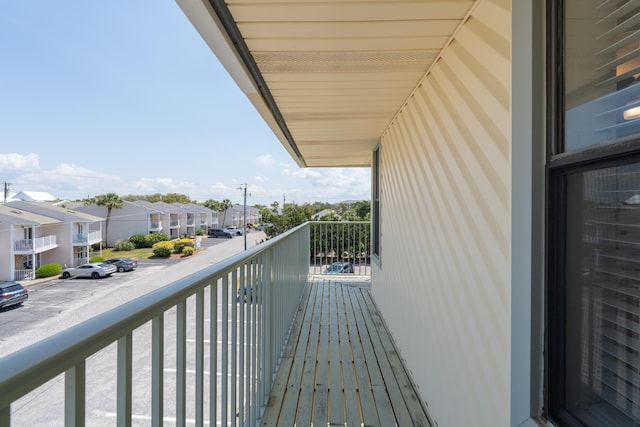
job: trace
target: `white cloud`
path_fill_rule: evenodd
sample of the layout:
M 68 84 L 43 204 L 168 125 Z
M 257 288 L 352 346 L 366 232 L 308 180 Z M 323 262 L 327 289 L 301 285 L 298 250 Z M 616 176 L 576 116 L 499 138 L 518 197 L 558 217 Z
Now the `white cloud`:
M 138 192 L 142 192 L 143 194 L 166 193 L 176 193 L 190 195 L 194 193 L 197 189 L 197 185 L 195 183 L 187 181 L 177 181 L 172 178 L 165 178 L 160 177 L 156 178 L 142 178 L 135 183 L 135 188 Z
M 10 153 L 4 154 L 0 153 L 0 171 L 35 171 L 40 169 L 39 161 L 39 157 L 37 154 L 31 153 L 25 155 L 17 153 Z
M 270 154 L 264 154 L 266 155 L 262 155 L 258 156 L 254 161 L 254 164 L 258 166 L 258 167 L 267 168 L 273 167 L 276 163 L 272 155 Z
M 120 187 L 122 183 L 119 177 L 102 173 L 82 167 L 71 164 L 63 163 L 48 171 L 43 170 L 29 171 L 14 176 L 14 190 L 21 190 L 45 191 L 60 199 L 80 199 L 111 191 Z

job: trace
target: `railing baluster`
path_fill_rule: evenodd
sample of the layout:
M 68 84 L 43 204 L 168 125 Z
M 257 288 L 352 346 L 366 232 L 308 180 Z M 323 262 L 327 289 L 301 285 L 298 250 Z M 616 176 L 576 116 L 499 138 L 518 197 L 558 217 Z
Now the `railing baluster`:
M 195 374 L 196 388 L 195 392 L 196 406 L 195 422 L 196 426 L 202 427 L 204 422 L 203 418 L 204 410 L 204 325 L 204 290 L 200 289 L 196 294 L 196 343 L 195 364 L 196 362 Z
M 249 291 L 246 326 L 247 334 L 246 338 L 247 346 L 247 365 L 245 382 L 246 384 L 246 393 L 250 403 L 247 409 L 247 419 L 251 425 L 255 425 L 254 414 L 253 386 L 252 385 L 254 371 L 253 370 L 253 360 L 255 353 L 252 340 L 253 340 L 252 326 L 253 322 L 253 315 L 252 308 L 254 304 L 255 292 L 257 280 L 255 273 L 255 267 L 257 262 L 259 262 L 259 257 L 251 264 L 250 273 L 250 281 L 251 285 Z
M 152 415 L 152 427 L 161 427 L 163 423 L 164 373 L 164 314 L 162 313 L 152 319 Z
M 217 404 L 218 400 L 217 383 L 217 371 L 218 349 L 217 345 L 218 333 L 218 292 L 219 288 L 217 278 L 210 287 L 210 351 L 209 349 L 210 357 L 210 414 L 209 418 L 210 422 L 210 426 L 217 426 Z
M 117 423 L 118 427 L 130 427 L 132 419 L 132 333 L 129 333 L 118 339 L 117 346 Z
M 85 424 L 85 383 L 86 378 L 85 361 L 83 360 L 65 372 L 65 426 L 83 427 Z
M 186 422 L 186 301 L 182 299 L 176 306 L 177 310 L 176 329 L 176 426 L 180 427 L 184 427 Z
M 229 279 L 228 274 L 225 274 L 222 279 L 222 329 L 221 366 L 221 400 L 222 404 L 221 413 L 221 422 L 223 426 L 227 426 L 228 406 L 228 376 L 229 372 L 228 367 L 228 343 L 229 291 Z
M 241 300 L 238 301 L 239 313 L 239 336 L 238 341 L 240 348 L 238 366 L 239 364 L 238 383 L 238 420 L 240 425 L 244 425 L 245 417 L 244 394 L 245 374 L 244 357 L 247 350 L 245 343 L 245 306 L 247 303 L 247 294 L 249 291 L 250 285 L 247 281 L 247 274 L 251 264 L 245 264 L 240 271 L 240 284 L 243 289 L 244 293 L 243 295 L 241 291 Z
M 232 273 L 232 289 L 237 289 L 236 294 L 239 298 L 237 303 L 232 292 L 231 297 L 232 302 L 231 319 L 231 394 L 230 402 L 231 406 L 230 410 L 231 426 L 236 427 L 237 393 L 237 383 L 238 379 L 237 374 L 237 350 L 238 346 L 237 335 L 237 307 L 240 302 L 240 299 L 244 298 L 244 289 L 240 288 L 238 282 L 238 276 L 237 269 L 234 269 Z
M 258 307 L 261 326 L 258 330 L 258 338 L 261 357 L 259 370 L 258 368 L 260 385 L 261 385 L 258 397 L 258 407 L 263 408 L 268 394 L 265 396 L 265 384 L 270 376 L 266 371 L 268 368 L 266 362 L 269 358 L 269 349 L 266 340 L 266 332 L 271 325 L 271 323 L 268 319 L 270 311 L 265 306 L 265 295 L 270 285 L 270 278 L 266 271 L 265 267 L 269 265 L 273 251 L 268 251 L 265 257 L 265 264 L 262 273 L 264 278 L 261 282 L 261 287 L 258 299 Z
M 256 424 L 259 417 L 258 400 L 258 357 L 259 351 L 257 345 L 257 328 L 258 320 L 257 315 L 258 299 L 258 295 L 261 288 L 261 283 L 263 279 L 260 273 L 260 267 L 264 261 L 264 257 L 262 254 L 259 258 L 259 263 L 256 267 L 256 278 L 252 294 L 251 316 L 252 318 L 250 326 L 251 328 L 251 339 L 252 353 L 251 368 L 252 372 L 251 379 L 252 425 Z

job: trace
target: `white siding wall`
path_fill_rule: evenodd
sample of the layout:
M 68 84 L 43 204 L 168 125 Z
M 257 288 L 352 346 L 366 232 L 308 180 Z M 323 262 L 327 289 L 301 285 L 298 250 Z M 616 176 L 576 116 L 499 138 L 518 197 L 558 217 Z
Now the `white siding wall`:
M 381 138 L 381 268 L 373 271 L 373 289 L 375 297 L 396 339 L 434 419 L 441 426 L 505 426 L 510 424 L 511 293 L 510 289 L 511 177 L 511 15 L 509 0 L 482 0 L 438 63 Z

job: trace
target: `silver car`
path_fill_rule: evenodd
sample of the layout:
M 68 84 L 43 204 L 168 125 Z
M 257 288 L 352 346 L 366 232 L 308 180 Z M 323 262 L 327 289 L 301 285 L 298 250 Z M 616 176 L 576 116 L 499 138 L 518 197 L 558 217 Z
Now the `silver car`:
M 86 263 L 88 264 L 83 264 L 76 267 L 70 267 L 63 269 L 61 278 L 66 279 L 73 277 L 86 277 L 97 278 L 106 277 L 117 271 L 117 266 L 103 263 Z
M 23 287 L 20 283 L 14 282 L 4 282 L 0 284 L 0 309 L 12 305 L 21 304 L 28 299 L 28 293 L 27 289 Z

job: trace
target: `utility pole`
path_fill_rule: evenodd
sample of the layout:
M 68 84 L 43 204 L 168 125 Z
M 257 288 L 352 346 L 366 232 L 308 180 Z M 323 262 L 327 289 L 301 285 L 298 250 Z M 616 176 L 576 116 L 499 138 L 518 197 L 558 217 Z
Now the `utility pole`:
M 244 238 L 244 249 L 246 252 L 247 248 L 247 235 L 246 214 L 247 192 L 247 184 L 245 183 L 246 184 L 241 184 L 241 185 L 240 189 L 243 190 L 244 201 L 243 208 L 243 224 L 244 230 L 243 234 Z
M 4 184 L 4 204 L 6 204 L 9 196 L 9 188 L 12 184 L 5 181 Z

